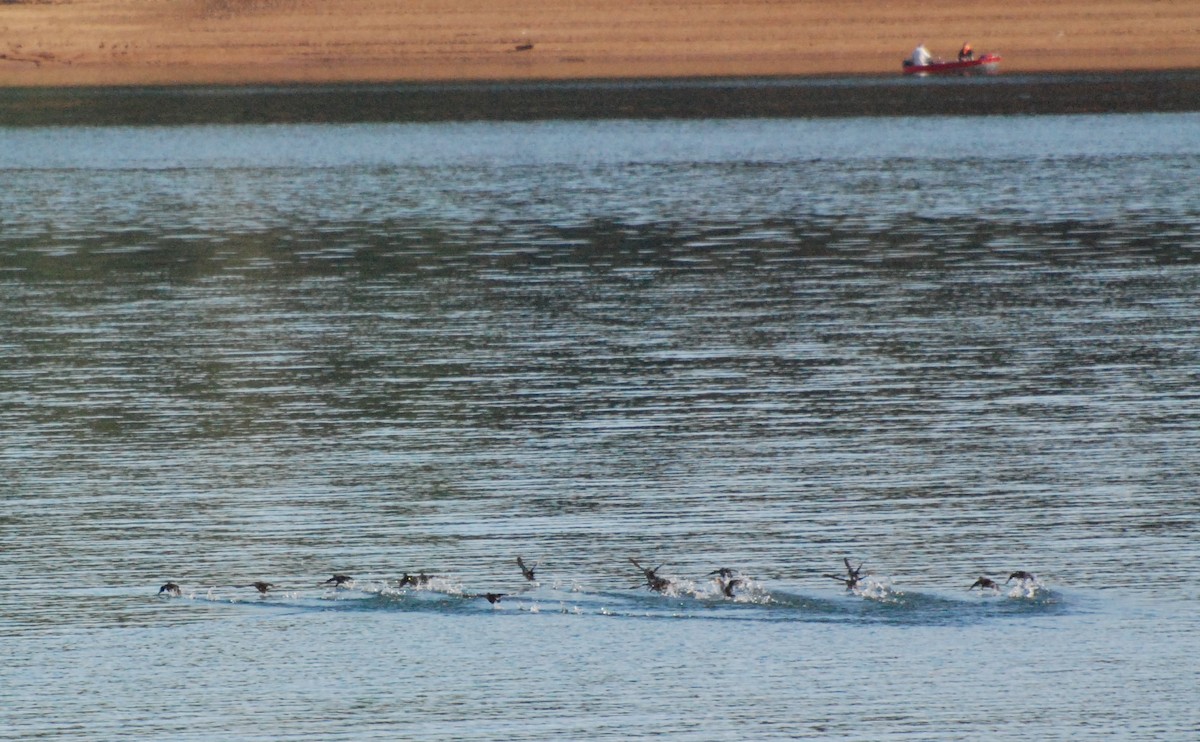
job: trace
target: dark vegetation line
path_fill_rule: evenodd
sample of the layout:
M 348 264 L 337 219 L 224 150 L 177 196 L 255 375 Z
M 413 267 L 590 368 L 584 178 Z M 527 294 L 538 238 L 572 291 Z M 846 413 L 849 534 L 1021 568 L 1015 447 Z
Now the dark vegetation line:
M 0 88 L 0 126 L 231 124 L 569 120 L 589 119 L 804 118 L 815 117 L 1173 112 L 1200 110 L 1200 70 L 1149 73 L 1024 75 L 965 78 L 794 78 L 430 84 L 218 87 Z

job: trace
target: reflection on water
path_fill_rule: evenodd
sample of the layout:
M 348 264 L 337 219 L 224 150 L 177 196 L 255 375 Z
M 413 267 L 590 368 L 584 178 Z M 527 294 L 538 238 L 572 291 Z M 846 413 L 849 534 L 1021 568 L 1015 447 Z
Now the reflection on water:
M 745 737 L 746 723 L 770 737 L 836 734 L 1066 738 L 1087 722 L 1148 738 L 1181 737 L 1197 725 L 1178 666 L 1197 649 L 1190 568 L 1197 558 L 1200 331 L 1200 117 L 1185 115 L 1080 118 L 501 124 L 414 126 L 7 130 L 0 158 L 0 416 L 3 489 L 0 620 L 13 661 L 0 677 L 13 734 L 393 738 Z M 1035 570 L 1049 591 L 1035 600 L 965 592 L 981 573 L 1003 578 L 1013 569 Z M 966 717 L 997 692 L 1054 712 L 1042 720 Z M 845 554 L 865 561 L 884 592 L 849 596 L 832 580 Z M 723 566 L 753 574 L 754 600 L 725 601 L 706 575 Z M 654 564 L 689 588 L 665 597 L 644 591 L 629 556 Z M 48 717 L 67 686 L 97 691 L 60 726 Z M 443 591 L 396 591 L 394 580 L 422 569 L 448 577 Z M 333 592 L 318 584 L 336 570 L 359 576 L 359 589 Z M 539 560 L 543 582 L 528 592 L 513 559 Z M 265 599 L 237 587 L 262 578 L 283 586 Z M 156 598 L 168 578 L 186 585 L 190 599 Z M 259 730 L 242 699 L 264 704 L 270 731 Z M 756 702 L 730 709 L 729 687 Z M 463 596 L 509 592 L 499 605 Z

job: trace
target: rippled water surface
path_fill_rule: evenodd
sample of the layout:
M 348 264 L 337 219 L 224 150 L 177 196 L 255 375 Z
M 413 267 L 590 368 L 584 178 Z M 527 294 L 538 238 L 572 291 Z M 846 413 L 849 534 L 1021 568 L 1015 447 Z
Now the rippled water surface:
M 0 129 L 0 737 L 178 739 L 1025 739 L 1193 739 L 1200 730 L 1196 574 L 1200 552 L 1200 115 L 234 127 Z M 845 591 L 843 557 L 865 565 L 861 585 Z M 654 593 L 631 558 L 670 582 Z M 538 565 L 535 583 L 522 578 L 516 556 Z M 1000 590 L 966 589 L 983 574 L 1001 582 Z M 338 589 L 321 583 L 337 571 L 356 578 Z M 265 597 L 245 585 L 259 579 L 276 585 Z M 1005 580 L 1014 569 L 1036 572 L 1037 581 Z M 740 575 L 726 596 L 719 567 Z M 424 573 L 428 583 L 400 586 L 401 575 Z M 180 597 L 157 594 L 167 580 L 181 585 Z

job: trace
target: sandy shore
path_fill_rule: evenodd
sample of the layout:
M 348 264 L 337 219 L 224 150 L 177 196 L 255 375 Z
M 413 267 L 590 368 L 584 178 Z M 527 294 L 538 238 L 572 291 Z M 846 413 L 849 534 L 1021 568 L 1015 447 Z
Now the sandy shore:
M 1003 55 L 1002 73 L 1200 69 L 1200 0 L 927 0 L 917 3 L 894 0 L 844 0 L 834 3 L 793 0 L 367 0 L 0 0 L 0 87 L 373 82 L 627 78 L 856 75 L 898 75 L 900 60 L 921 40 L 936 54 L 951 57 L 962 42 Z

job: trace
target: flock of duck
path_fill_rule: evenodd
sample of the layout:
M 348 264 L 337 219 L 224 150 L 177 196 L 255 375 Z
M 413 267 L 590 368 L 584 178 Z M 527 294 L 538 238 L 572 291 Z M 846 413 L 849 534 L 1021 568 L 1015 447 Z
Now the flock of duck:
M 748 584 L 749 579 L 736 570 L 723 567 L 708 573 L 707 577 L 712 578 L 724 597 L 732 599 L 737 597 L 736 591 Z M 667 594 L 676 588 L 676 581 L 658 574 L 664 565 L 651 568 L 645 567 L 632 557 L 628 559 L 642 574 L 644 582 L 633 587 L 644 587 L 653 592 Z M 844 557 L 845 575 L 826 574 L 821 576 L 843 583 L 847 591 L 853 592 L 860 588 L 865 578 L 862 561 L 854 568 L 849 558 Z M 396 582 L 397 588 L 413 587 L 418 588 L 429 586 L 436 577 L 422 572 L 415 574 L 405 572 Z M 1037 577 L 1031 572 L 1020 570 L 1011 572 L 1004 585 L 1018 579 L 1019 584 L 1028 587 L 1038 585 Z M 999 592 L 1002 588 L 1001 584 L 987 576 L 982 575 L 966 589 Z M 353 586 L 354 578 L 345 574 L 333 574 L 330 578 L 317 585 L 337 588 Z M 536 583 L 537 562 L 530 566 L 518 555 L 516 563 L 526 581 Z M 253 588 L 264 596 L 276 589 L 276 584 L 264 581 L 254 581 L 234 588 Z M 483 598 L 493 605 L 499 602 L 509 594 L 496 592 L 461 594 L 465 598 Z M 182 588 L 177 582 L 167 582 L 160 587 L 158 594 L 178 597 L 184 593 Z
M 852 567 L 849 558 L 843 559 L 847 573 L 845 577 L 834 575 L 824 575 L 824 576 L 844 583 L 848 591 L 858 587 L 863 578 L 862 574 L 863 562 L 857 567 Z M 1008 584 L 1015 579 L 1021 584 L 1028 586 L 1037 584 L 1037 576 L 1031 572 L 1019 570 L 1011 572 L 1004 584 Z M 981 591 L 988 590 L 998 592 L 1002 589 L 1000 584 L 989 577 L 981 575 L 974 583 L 967 588 L 968 592 L 978 587 Z

